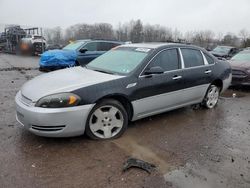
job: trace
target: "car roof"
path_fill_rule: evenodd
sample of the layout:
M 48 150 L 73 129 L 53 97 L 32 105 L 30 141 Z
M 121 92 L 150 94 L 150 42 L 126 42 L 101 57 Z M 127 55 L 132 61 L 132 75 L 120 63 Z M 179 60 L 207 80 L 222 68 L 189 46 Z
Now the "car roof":
M 219 45 L 221 46 L 216 46 L 218 47 L 231 48 L 236 48 L 232 46 L 227 46 Z
M 162 47 L 180 46 L 181 48 L 181 46 L 185 47 L 190 46 L 192 45 L 180 43 L 168 43 L 164 42 L 160 43 L 160 42 L 158 43 L 139 43 L 125 44 L 121 46 L 124 47 L 128 47 L 143 48 L 147 48 L 154 49 Z M 194 47 L 198 48 L 197 46 L 193 46 Z
M 115 43 L 124 44 L 124 42 L 116 41 L 112 40 L 108 40 L 96 39 L 82 39 L 78 40 L 75 41 L 79 42 L 91 42 L 89 41 L 94 42 L 106 42 Z

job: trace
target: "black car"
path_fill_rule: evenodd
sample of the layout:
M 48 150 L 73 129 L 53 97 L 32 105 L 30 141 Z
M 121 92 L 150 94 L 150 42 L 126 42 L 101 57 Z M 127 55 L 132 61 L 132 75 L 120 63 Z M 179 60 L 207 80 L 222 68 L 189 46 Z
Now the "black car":
M 230 46 L 217 46 L 217 47 L 213 49 L 210 53 L 214 55 L 215 57 L 220 58 L 230 59 L 232 57 L 240 51 L 240 49 Z
M 16 97 L 17 115 L 17 120 L 28 130 L 40 136 L 61 137 L 81 135 L 85 132 L 90 137 L 96 139 L 107 139 L 119 137 L 126 130 L 129 120 L 134 121 L 149 116 L 189 105 L 200 103 L 208 109 L 214 108 L 218 102 L 219 96 L 230 85 L 232 77 L 231 72 L 231 67 L 227 61 L 221 61 L 215 58 L 203 49 L 195 46 L 180 44 L 163 43 L 161 44 L 133 44 L 123 45 L 111 50 L 94 60 L 84 67 L 76 67 L 62 70 L 42 75 L 26 83 Z

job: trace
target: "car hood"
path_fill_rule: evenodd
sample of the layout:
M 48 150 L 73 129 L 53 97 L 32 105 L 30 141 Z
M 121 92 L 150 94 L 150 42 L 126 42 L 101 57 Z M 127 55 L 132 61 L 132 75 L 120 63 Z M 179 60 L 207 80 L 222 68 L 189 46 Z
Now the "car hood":
M 237 68 L 250 69 L 250 62 L 244 61 L 240 62 L 238 61 L 232 61 L 231 59 L 230 64 L 232 67 L 233 68 Z
M 220 57 L 227 56 L 229 54 L 225 53 L 221 53 L 213 51 L 210 52 L 215 56 Z
M 91 70 L 81 67 L 74 67 L 70 68 L 56 71 L 50 73 L 46 73 L 36 77 L 33 79 L 25 83 L 21 89 L 22 95 L 34 102 L 38 101 L 41 98 L 48 95 L 64 92 L 70 92 L 74 90 L 92 85 L 117 79 L 121 78 L 122 76 L 103 73 Z

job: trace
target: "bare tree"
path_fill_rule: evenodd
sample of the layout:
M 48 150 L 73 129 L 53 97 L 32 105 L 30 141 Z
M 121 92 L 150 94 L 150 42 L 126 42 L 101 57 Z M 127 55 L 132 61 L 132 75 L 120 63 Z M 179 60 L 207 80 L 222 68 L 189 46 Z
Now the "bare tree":
M 195 32 L 193 31 L 187 31 L 184 35 L 184 37 L 186 41 L 186 42 L 191 43 L 193 43 L 195 35 Z
M 142 42 L 143 38 L 143 25 L 141 21 L 142 20 L 136 20 L 134 23 L 133 21 L 131 22 L 132 26 L 130 33 L 130 37 L 131 41 L 136 43 L 138 42 Z
M 240 46 L 239 42 L 240 44 L 240 42 L 239 38 L 235 35 L 231 33 L 227 33 L 229 34 L 225 35 L 222 41 L 223 46 L 224 45 L 235 46 Z
M 44 36 L 48 43 L 52 43 L 52 39 L 53 37 L 51 31 L 51 29 L 44 29 Z
M 55 29 L 54 27 L 54 37 L 52 38 L 54 38 L 53 42 L 57 44 L 61 44 L 63 39 L 62 36 L 62 29 L 60 27 L 56 27 Z
M 176 27 L 175 30 L 173 32 L 173 41 L 176 42 L 180 42 L 182 39 L 182 34 Z
M 143 29 L 144 37 L 144 42 L 163 42 L 172 41 L 172 30 L 168 28 L 163 27 L 159 25 L 153 25 L 155 26 L 149 25 L 145 25 Z
M 247 43 L 248 39 L 250 36 L 249 37 L 249 33 L 246 29 L 242 29 L 241 31 L 240 29 L 239 36 L 241 37 L 244 49 L 246 46 L 247 48 Z
M 141 20 L 132 20 L 125 23 L 119 23 L 117 29 L 114 29 L 112 25 L 107 23 L 85 24 L 86 23 L 73 25 L 69 27 L 65 30 L 65 34 L 63 37 L 63 30 L 59 27 L 54 28 L 45 30 L 45 36 L 49 43 L 65 43 L 70 40 L 89 39 L 96 39 L 117 40 L 121 41 L 144 42 L 168 42 L 172 41 L 179 42 L 186 42 L 198 45 L 202 47 L 211 49 L 217 45 L 223 45 L 240 46 L 240 40 L 235 34 L 229 33 L 224 36 L 221 32 L 216 35 L 212 30 L 190 31 L 186 32 L 184 35 L 176 28 L 173 30 L 170 28 L 159 25 L 149 25 L 151 24 L 144 25 Z M 250 45 L 250 37 L 248 32 L 246 29 L 242 29 L 239 33 L 239 35 L 242 39 L 243 47 Z

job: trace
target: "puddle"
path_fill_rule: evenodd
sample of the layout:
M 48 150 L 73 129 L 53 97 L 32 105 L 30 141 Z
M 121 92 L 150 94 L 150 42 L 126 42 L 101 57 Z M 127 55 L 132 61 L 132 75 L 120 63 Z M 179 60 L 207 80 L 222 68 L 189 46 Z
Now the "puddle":
M 228 90 L 222 94 L 221 97 L 222 98 L 230 99 L 233 98 L 231 99 L 236 98 L 240 98 L 245 97 L 245 94 L 239 91 L 233 90 Z
M 130 155 L 132 157 L 134 157 L 148 162 L 156 165 L 159 170 L 164 174 L 168 171 L 170 170 L 171 166 L 165 160 L 160 157 L 153 151 L 149 148 L 138 144 L 132 137 L 126 135 L 125 137 L 125 135 L 119 139 L 113 141 L 113 143 Z
M 187 163 L 185 167 L 178 169 L 172 171 L 164 175 L 164 179 L 165 179 L 167 183 L 172 185 L 172 187 L 185 188 L 206 188 L 223 187 L 227 187 L 226 180 L 219 176 L 218 174 L 210 172 L 207 170 L 199 168 L 195 168 L 195 167 L 188 163 Z

